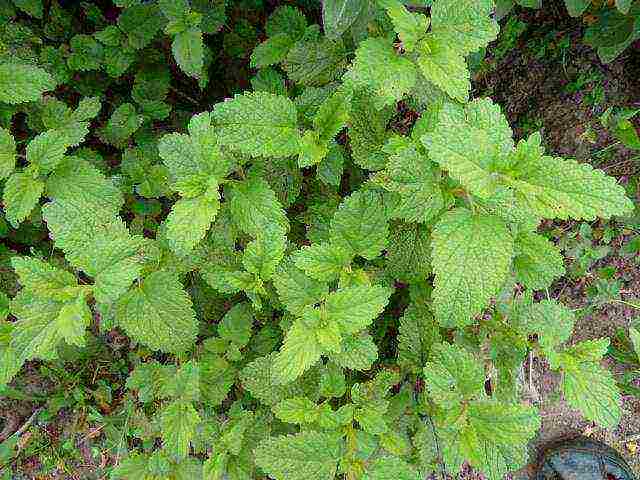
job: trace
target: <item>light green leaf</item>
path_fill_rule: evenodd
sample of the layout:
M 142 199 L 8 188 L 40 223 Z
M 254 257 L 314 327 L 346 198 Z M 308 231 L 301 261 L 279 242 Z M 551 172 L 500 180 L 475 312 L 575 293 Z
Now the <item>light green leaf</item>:
M 543 301 L 530 305 L 519 312 L 519 319 L 528 332 L 538 334 L 538 342 L 542 350 L 547 354 L 554 352 L 557 347 L 569 340 L 573 331 L 575 323 L 575 315 L 570 309 L 552 300 L 541 300 Z
M 179 254 L 186 254 L 192 251 L 195 246 L 204 238 L 219 209 L 220 205 L 216 192 L 216 197 L 212 198 L 207 195 L 203 195 L 193 198 L 180 199 L 173 206 L 166 220 L 166 235 L 172 249 Z
M 401 41 L 402 41 L 404 50 L 411 52 L 416 48 L 418 42 L 425 36 L 430 23 L 429 19 L 424 14 L 409 12 L 405 6 L 398 0 L 380 0 L 378 3 L 385 7 L 388 14 Z
M 297 113 L 294 103 L 286 97 L 263 92 L 251 92 L 236 96 L 232 99 L 215 105 L 212 114 L 213 121 L 220 144 L 249 155 L 262 156 L 285 156 L 297 154 L 299 150 L 300 134 L 297 127 Z
M 324 283 L 313 279 L 308 276 L 291 261 L 287 261 L 280 266 L 272 279 L 280 300 L 289 311 L 296 315 L 301 314 L 305 306 L 309 305 L 313 305 L 320 302 L 328 292 L 328 286 Z
M 516 193 L 518 200 L 527 208 L 543 217 L 565 219 L 571 218 L 575 219 L 593 220 L 597 217 L 609 218 L 613 216 L 629 214 L 633 209 L 633 202 L 627 197 L 623 186 L 617 184 L 616 179 L 608 176 L 601 170 L 594 169 L 591 165 L 573 160 L 547 156 L 541 156 L 520 179 L 509 181 Z
M 362 333 L 344 338 L 341 343 L 341 351 L 338 353 L 332 353 L 329 355 L 332 361 L 339 365 L 340 367 L 363 371 L 369 370 L 378 358 L 378 349 L 371 336 L 367 333 Z
M 87 306 L 83 294 L 78 294 L 76 298 L 65 302 L 42 296 L 28 289 L 23 289 L 13 300 L 11 307 L 12 314 L 18 318 L 12 333 L 11 346 L 21 360 L 34 359 L 52 359 L 55 355 L 57 346 L 63 339 L 68 345 L 85 346 L 84 332 L 92 317 L 91 312 Z
M 565 273 L 564 260 L 558 248 L 544 237 L 535 233 L 527 232 L 522 232 L 515 238 L 515 256 L 513 266 L 516 276 L 516 281 L 533 290 L 538 290 L 547 288 L 551 285 L 553 281 L 561 277 Z
M 330 234 L 332 244 L 348 250 L 353 254 L 361 256 L 369 260 L 376 258 L 387 245 L 388 229 L 388 224 L 384 209 L 379 207 L 381 200 L 379 195 L 371 191 L 357 191 L 343 201 L 332 219 Z
M 196 435 L 196 428 L 201 420 L 192 403 L 179 400 L 169 404 L 159 413 L 161 421 L 163 443 L 166 450 L 171 454 L 178 458 L 185 458 L 189 453 L 189 445 Z
M 631 342 L 635 352 L 638 357 L 639 363 L 640 361 L 640 331 L 637 329 L 633 327 L 629 329 L 629 334 Z
M 484 372 L 482 364 L 474 355 L 459 346 L 443 343 L 432 346 L 432 359 L 424 366 L 425 384 L 430 396 L 440 405 L 446 408 L 452 408 L 458 405 L 464 400 L 471 400 L 484 395 Z
M 617 9 L 624 14 L 627 14 L 629 11 L 633 2 L 633 0 L 615 0 L 615 4 Z
M 420 138 L 428 150 L 429 156 L 472 193 L 482 198 L 488 198 L 495 194 L 500 181 L 498 173 L 505 168 L 508 154 L 513 150 L 512 132 L 500 108 L 488 99 L 478 99 L 469 103 L 465 108 L 464 116 L 455 109 L 450 115 L 441 114 L 439 122 L 433 132 L 425 134 Z
M 465 209 L 459 208 L 446 213 L 435 226 L 432 237 L 433 252 L 432 257 L 433 269 L 436 276 L 433 297 L 436 318 L 442 326 L 465 326 L 473 322 L 473 317 L 478 314 L 487 306 L 490 299 L 497 294 L 508 274 L 513 256 L 513 240 L 505 223 L 498 217 L 473 213 Z
M 261 68 L 279 63 L 285 59 L 289 50 L 293 47 L 295 40 L 289 35 L 285 33 L 279 33 L 269 38 L 257 46 L 252 52 L 250 66 L 253 68 Z
M 349 335 L 357 333 L 369 325 L 384 309 L 387 304 L 392 291 L 387 288 L 376 285 L 361 285 L 343 288 L 329 294 L 326 299 L 324 310 L 327 319 L 338 324 L 342 333 Z
M 362 480 L 419 480 L 420 476 L 415 468 L 404 461 L 396 457 L 384 457 L 376 459 L 368 468 Z
M 9 130 L 0 127 L 0 179 L 7 178 L 14 170 L 16 162 L 16 146 L 15 141 Z
M 275 480 L 334 480 L 340 455 L 342 441 L 336 434 L 315 432 L 306 432 L 296 435 L 291 435 L 272 437 L 261 442 L 255 451 L 256 464 Z
M 103 141 L 108 144 L 120 148 L 126 147 L 129 137 L 139 129 L 144 120 L 143 116 L 137 113 L 135 106 L 130 103 L 123 103 L 114 110 L 105 126 L 98 130 L 98 134 Z
M 174 38 L 172 44 L 172 52 L 175 59 L 182 71 L 188 75 L 197 79 L 201 78 L 204 62 L 204 48 L 202 31 L 198 28 L 193 28 L 177 34 Z
M 322 282 L 330 282 L 338 279 L 341 273 L 350 265 L 352 258 L 350 251 L 346 248 L 341 246 L 328 243 L 321 243 L 308 246 L 304 246 L 298 251 L 293 256 L 296 267 L 304 271 L 310 277 Z
M 431 18 L 432 32 L 438 36 L 445 44 L 453 46 L 463 55 L 474 52 L 485 46 L 497 38 L 499 27 L 497 23 L 491 16 L 494 7 L 492 0 L 439 0 L 432 5 Z
M 304 397 L 292 397 L 292 398 L 284 400 L 273 407 L 273 411 L 277 418 L 284 422 L 298 424 L 312 423 L 317 420 L 319 412 L 316 404 L 310 400 Z
M 299 377 L 320 359 L 322 352 L 314 334 L 309 336 L 309 331 L 301 321 L 295 321 L 286 334 L 284 342 L 279 352 L 274 359 L 273 367 L 273 371 L 278 383 L 284 384 L 293 381 Z
M 280 230 L 283 234 L 289 230 L 289 221 L 273 190 L 265 180 L 257 176 L 253 176 L 244 182 L 234 185 L 229 205 L 230 211 L 233 219 L 240 229 L 249 235 L 256 237 L 262 234 L 265 229 Z
M 251 242 L 245 248 L 243 256 L 243 265 L 248 272 L 253 273 L 263 280 L 269 280 L 273 275 L 277 266 L 283 259 L 286 246 L 286 239 L 281 229 L 277 227 L 269 226 Z
M 429 36 L 419 44 L 419 48 L 421 53 L 417 63 L 424 77 L 438 87 L 445 91 L 449 96 L 458 101 L 464 103 L 468 101 L 471 87 L 469 70 L 464 56 L 457 51 L 455 45 L 447 44 L 447 39 L 443 39 L 436 36 Z
M 621 407 L 621 395 L 612 372 L 602 367 L 597 362 L 576 362 L 568 361 L 563 364 L 563 377 L 562 388 L 565 399 L 570 406 L 580 411 L 585 419 L 595 422 L 603 428 L 614 428 L 619 422 L 622 414 Z
M 83 141 L 86 134 L 88 134 L 88 124 L 84 123 L 75 123 L 62 128 L 49 130 L 36 136 L 28 145 L 26 149 L 26 158 L 33 165 L 37 166 L 40 173 L 48 173 L 55 169 L 63 159 L 68 148 L 79 145 Z
M 52 76 L 43 69 L 34 65 L 26 65 L 14 63 L 4 63 L 0 65 L 0 102 L 12 104 L 16 104 L 35 101 L 39 100 L 44 92 L 52 90 L 56 88 L 56 82 Z
M 177 353 L 187 350 L 194 344 L 197 333 L 197 322 L 190 298 L 174 275 L 166 271 L 157 271 L 146 277 L 139 286 L 135 287 L 121 298 L 118 303 L 116 313 L 117 321 L 132 338 L 152 348 L 166 352 Z
M 347 30 L 355 21 L 358 17 L 363 9 L 367 7 L 367 0 L 324 0 L 322 4 L 322 22 L 327 38 L 334 39 L 338 38 L 344 34 Z
M 584 13 L 591 3 L 591 0 L 565 0 L 565 4 L 569 13 L 573 17 L 579 17 Z
M 3 194 L 3 201 L 6 218 L 13 227 L 18 228 L 21 223 L 29 216 L 37 204 L 44 190 L 44 184 L 41 180 L 36 178 L 29 172 L 16 172 L 9 177 L 5 184 Z
M 64 270 L 58 269 L 43 261 L 34 257 L 12 257 L 11 264 L 18 277 L 22 287 L 39 296 L 48 297 L 55 297 L 70 292 L 73 297 L 73 287 L 77 287 L 77 281 L 73 274 Z M 70 299 L 67 295 L 66 300 Z
M 399 194 L 400 201 L 392 218 L 400 218 L 409 222 L 428 222 L 438 216 L 444 207 L 444 198 L 431 162 L 427 157 L 420 153 L 414 143 L 401 137 L 392 137 L 383 150 L 390 155 L 388 160 L 387 169 L 380 177 L 380 181 L 385 189 Z
M 394 49 L 392 44 L 384 39 L 379 38 L 370 38 L 360 43 L 356 52 L 356 57 L 351 68 L 345 76 L 345 80 L 350 82 L 357 88 L 368 88 L 376 95 L 374 102 L 378 108 L 388 105 L 393 105 L 409 92 L 416 82 L 417 78 L 417 70 L 411 61 L 399 55 Z

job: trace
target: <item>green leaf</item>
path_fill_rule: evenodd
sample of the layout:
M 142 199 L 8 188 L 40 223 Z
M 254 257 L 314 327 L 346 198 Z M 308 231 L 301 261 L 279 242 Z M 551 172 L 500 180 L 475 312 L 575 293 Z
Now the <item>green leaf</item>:
M 85 123 L 74 123 L 64 127 L 47 131 L 35 137 L 28 145 L 26 149 L 26 157 L 29 162 L 37 167 L 40 173 L 48 173 L 54 170 L 61 163 L 68 148 L 79 145 L 88 133 L 88 125 Z
M 44 189 L 44 184 L 40 179 L 34 178 L 32 174 L 28 172 L 15 172 L 7 180 L 4 187 L 3 196 L 3 201 L 6 218 L 13 227 L 18 228 L 20 224 L 29 216 L 39 201 Z
M 12 0 L 16 7 L 25 12 L 31 16 L 40 20 L 44 19 L 43 18 L 44 12 L 43 0 Z
M 309 305 L 313 305 L 320 302 L 328 292 L 328 288 L 326 284 L 309 277 L 295 265 L 293 261 L 287 261 L 280 266 L 272 279 L 280 300 L 284 305 L 292 314 L 297 315 L 301 314 L 304 308 Z
M 564 219 L 573 218 L 579 220 L 593 220 L 597 217 L 609 218 L 615 216 L 627 214 L 633 210 L 633 203 L 625 194 L 624 187 L 617 184 L 616 179 L 608 176 L 601 170 L 594 169 L 591 165 L 573 160 L 547 156 L 541 156 L 520 179 L 509 181 L 516 192 L 517 199 L 529 209 L 543 217 Z
M 322 4 L 322 22 L 326 37 L 332 39 L 336 39 L 343 35 L 352 24 L 353 24 L 367 4 L 366 0 L 324 0 Z
M 243 302 L 235 305 L 227 312 L 218 325 L 218 333 L 222 339 L 232 342 L 243 348 L 249 341 L 251 335 L 251 331 L 254 319 L 253 312 L 249 303 Z
M 154 360 L 138 364 L 127 379 L 126 385 L 129 390 L 137 390 L 138 397 L 141 402 L 146 403 L 171 397 L 168 386 L 170 385 L 176 374 L 177 370 L 175 365 L 163 365 Z
M 555 348 L 568 341 L 573 332 L 575 321 L 575 315 L 570 309 L 552 300 L 544 300 L 524 308 L 519 314 L 520 319 L 528 333 L 538 333 L 538 342 L 542 350 L 548 355 L 556 350 Z
M 487 306 L 490 299 L 498 293 L 509 272 L 514 249 L 512 237 L 505 223 L 498 217 L 473 213 L 465 209 L 459 208 L 446 213 L 435 226 L 432 237 L 433 252 L 432 259 L 434 272 L 436 276 L 433 297 L 436 318 L 442 326 L 465 326 L 473 322 L 473 317 L 478 314 Z
M 272 437 L 261 442 L 255 451 L 256 464 L 275 480 L 333 480 L 336 474 L 342 443 L 341 439 L 334 434 L 315 432 L 306 432 L 296 435 L 291 435 Z
M 296 267 L 304 271 L 309 277 L 322 282 L 330 282 L 338 279 L 343 271 L 350 265 L 352 258 L 350 251 L 344 247 L 327 243 L 322 243 L 309 246 L 304 246 L 298 251 L 293 256 Z
M 104 47 L 90 35 L 79 34 L 73 36 L 70 42 L 71 52 L 67 60 L 68 67 L 72 70 L 84 71 L 97 70 L 101 67 L 104 56 Z
M 273 37 L 279 34 L 285 33 L 297 40 L 304 36 L 307 26 L 307 20 L 304 14 L 297 8 L 290 5 L 279 5 L 266 21 L 265 30 L 268 37 Z
M 348 368 L 354 370 L 364 371 L 369 370 L 378 358 L 378 349 L 371 336 L 367 333 L 360 333 L 360 334 L 349 336 L 342 339 L 340 352 L 330 354 L 330 359 L 343 368 Z
M 295 41 L 291 36 L 285 33 L 279 33 L 269 38 L 260 44 L 253 50 L 251 57 L 250 66 L 253 68 L 261 68 L 282 62 L 286 57 L 289 51 L 293 46 Z
M 637 356 L 639 361 L 640 361 L 640 330 L 632 327 L 629 330 L 629 335 L 632 345 Z
M 50 359 L 55 357 L 56 347 L 64 340 L 68 345 L 85 346 L 84 333 L 92 318 L 92 314 L 85 302 L 84 295 L 80 294 L 65 301 L 58 301 L 49 297 L 41 296 L 37 293 L 28 289 L 23 289 L 13 300 L 11 308 L 12 314 L 19 319 L 13 329 L 11 346 L 21 360 L 34 359 Z
M 403 45 L 404 50 L 410 52 L 414 51 L 419 41 L 425 36 L 430 23 L 429 19 L 424 14 L 409 12 L 405 6 L 398 0 L 381 0 L 379 2 L 386 10 Z
M 565 0 L 565 4 L 569 13 L 573 17 L 579 17 L 584 13 L 591 3 L 591 0 Z
M 426 308 L 412 304 L 405 311 L 400 320 L 397 338 L 398 365 L 412 372 L 416 373 L 420 372 L 427 361 L 433 346 L 441 341 L 439 329 L 432 315 Z
M 428 151 L 430 157 L 472 193 L 482 198 L 488 198 L 495 194 L 500 182 L 498 173 L 505 168 L 508 154 L 513 150 L 512 132 L 500 108 L 488 99 L 477 99 L 467 105 L 463 114 L 458 109 L 440 115 L 440 120 L 433 132 L 423 135 L 421 139 Z
M 253 241 L 246 246 L 243 257 L 243 265 L 248 272 L 253 273 L 263 280 L 269 280 L 273 275 L 277 266 L 283 259 L 286 246 L 286 239 L 282 231 L 279 227 L 269 226 Z
M 172 249 L 179 254 L 186 254 L 192 251 L 195 246 L 204 238 L 219 209 L 220 205 L 216 192 L 216 196 L 212 198 L 208 195 L 201 195 L 197 197 L 178 200 L 173 206 L 167 218 L 165 223 L 167 230 L 166 235 Z
M 304 397 L 292 397 L 292 398 L 284 400 L 273 407 L 273 411 L 277 418 L 284 422 L 298 424 L 312 423 L 317 420 L 319 411 L 316 404 L 310 400 Z
M 157 271 L 146 277 L 139 286 L 135 287 L 120 299 L 117 306 L 116 317 L 118 322 L 132 338 L 154 349 L 172 353 L 179 353 L 189 349 L 194 344 L 197 332 L 197 322 L 192 306 L 191 300 L 176 277 L 167 271 Z
M 324 313 L 329 320 L 338 324 L 342 333 L 348 335 L 355 334 L 369 325 L 377 316 L 381 314 L 387 304 L 392 291 L 387 288 L 376 285 L 360 285 L 351 287 L 342 288 L 329 294 L 326 298 Z
M 470 429 L 462 433 L 462 438 L 456 440 L 462 444 L 466 443 L 464 450 L 468 450 L 467 457 L 472 466 L 483 472 L 488 480 L 502 480 L 507 473 L 519 470 L 528 462 L 527 444 L 536 435 L 541 423 L 537 410 L 533 407 L 522 405 L 511 405 L 496 403 L 489 400 L 472 405 L 469 410 L 469 421 Z
M 515 256 L 513 265 L 516 276 L 516 281 L 533 290 L 538 290 L 550 287 L 553 282 L 564 275 L 565 271 L 564 264 L 564 260 L 561 253 L 558 248 L 544 237 L 535 233 L 527 232 L 521 232 L 515 239 Z
M 445 44 L 453 46 L 463 55 L 474 52 L 485 46 L 497 38 L 499 27 L 496 21 L 491 18 L 493 7 L 493 0 L 439 0 L 432 5 L 431 18 L 432 31 Z
M 612 372 L 602 367 L 596 362 L 565 362 L 562 369 L 563 373 L 562 389 L 565 399 L 570 406 L 580 411 L 585 419 L 595 422 L 603 428 L 614 428 L 619 422 L 622 414 L 621 407 L 621 395 Z
M 54 78 L 42 68 L 32 65 L 26 65 L 14 63 L 4 63 L 0 65 L 0 102 L 15 104 L 36 101 L 40 100 L 43 93 L 55 89 L 57 84 Z
M 346 63 L 346 50 L 344 44 L 340 41 L 334 41 L 324 38 L 317 41 L 298 41 L 291 49 L 287 55 L 283 67 L 291 81 L 306 86 L 319 86 L 324 85 L 338 78 Z
M 431 240 L 429 228 L 424 225 L 413 223 L 398 223 L 391 225 L 389 244 L 387 250 L 385 269 L 388 276 L 394 280 L 398 280 L 404 283 L 412 283 L 424 281 L 431 273 Z
M 417 79 L 417 70 L 411 61 L 399 55 L 394 49 L 392 44 L 382 38 L 370 38 L 360 43 L 356 52 L 356 57 L 350 70 L 345 76 L 345 80 L 350 82 L 357 88 L 369 88 L 376 97 L 374 101 L 378 108 L 394 104 L 405 96 L 415 84 Z
M 159 413 L 161 421 L 163 443 L 166 451 L 178 458 L 185 458 L 189 453 L 189 447 L 196 434 L 196 428 L 201 420 L 192 403 L 179 400 L 169 404 Z
M 249 235 L 257 237 L 266 229 L 279 230 L 284 234 L 289 230 L 289 221 L 275 194 L 267 182 L 258 176 L 252 176 L 247 180 L 234 186 L 229 204 L 231 215 L 240 229 Z
M 122 149 L 127 144 L 129 137 L 139 129 L 144 120 L 143 116 L 137 113 L 134 105 L 130 103 L 124 103 L 114 110 L 105 126 L 98 130 L 98 134 L 103 141 L 108 144 Z
M 130 6 L 122 11 L 118 19 L 118 25 L 123 32 L 127 35 L 128 43 L 132 48 L 139 50 L 151 43 L 156 35 L 165 23 L 165 19 L 159 7 L 154 3 L 145 3 Z
M 55 297 L 60 291 L 65 292 L 73 292 L 73 287 L 77 287 L 77 281 L 73 274 L 63 270 L 56 268 L 45 262 L 35 257 L 12 257 L 11 264 L 17 276 L 22 287 L 39 296 L 48 297 Z
M 415 468 L 404 461 L 396 457 L 385 457 L 376 459 L 368 468 L 362 480 L 419 480 L 420 476 Z
M 627 14 L 629 11 L 633 2 L 633 0 L 615 0 L 615 4 L 617 9 L 624 14 Z
M 425 365 L 424 370 L 426 388 L 429 392 L 430 397 L 445 408 L 452 408 L 458 405 L 464 400 L 470 400 L 484 395 L 484 373 L 482 363 L 472 354 L 460 346 L 442 343 L 432 346 L 432 360 Z
M 278 383 L 284 384 L 293 381 L 299 377 L 319 360 L 322 352 L 319 345 L 314 335 L 309 335 L 309 331 L 301 321 L 295 321 L 286 334 L 284 342 L 279 352 L 274 359 L 273 367 L 273 371 Z
M 15 168 L 16 160 L 16 146 L 15 141 L 9 130 L 0 127 L 0 179 L 7 178 L 12 173 Z
M 285 156 L 297 154 L 299 150 L 300 136 L 297 126 L 297 113 L 294 103 L 288 98 L 264 92 L 251 92 L 240 95 L 236 95 L 233 99 L 214 105 L 212 116 L 220 144 L 249 155 L 262 156 Z
M 448 39 L 443 39 L 436 36 L 429 36 L 421 42 L 419 48 L 421 54 L 417 63 L 425 78 L 444 91 L 452 98 L 463 103 L 468 102 L 471 88 L 470 73 L 464 56 L 457 51 L 455 46 L 447 43 Z
M 172 44 L 172 52 L 175 59 L 182 71 L 188 75 L 197 79 L 201 78 L 204 64 L 204 47 L 202 31 L 198 28 L 193 28 L 177 34 L 174 38 Z
M 387 130 L 387 125 L 394 113 L 394 109 L 384 108 L 380 110 L 375 107 L 373 94 L 366 89 L 353 95 L 349 128 L 349 141 L 354 162 L 361 167 L 367 170 L 382 170 L 388 160 L 383 148 L 390 134 Z
M 409 222 L 428 222 L 438 216 L 444 207 L 444 198 L 431 162 L 428 158 L 419 152 L 415 144 L 401 137 L 392 137 L 384 148 L 389 155 L 386 171 L 379 178 L 385 189 L 399 194 L 400 201 L 396 211 L 393 215 L 394 218 L 400 218 Z
M 384 209 L 380 208 L 380 197 L 375 192 L 364 190 L 353 193 L 343 201 L 332 219 L 330 235 L 332 244 L 343 248 L 355 255 L 359 255 L 369 260 L 376 258 L 387 245 L 388 229 L 388 224 Z

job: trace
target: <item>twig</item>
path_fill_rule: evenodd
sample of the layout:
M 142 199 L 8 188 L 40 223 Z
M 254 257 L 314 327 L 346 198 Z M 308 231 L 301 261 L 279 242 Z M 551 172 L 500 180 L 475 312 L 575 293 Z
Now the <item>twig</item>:
M 29 428 L 35 419 L 38 414 L 42 411 L 42 408 L 37 408 L 32 414 L 22 427 L 20 427 L 17 431 L 12 434 L 12 436 L 18 436 L 20 435 Z

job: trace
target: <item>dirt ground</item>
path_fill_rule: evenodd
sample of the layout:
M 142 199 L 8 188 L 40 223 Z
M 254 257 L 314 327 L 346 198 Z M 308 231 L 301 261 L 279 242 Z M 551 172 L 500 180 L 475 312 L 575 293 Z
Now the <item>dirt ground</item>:
M 605 160 L 593 161 L 597 153 L 615 142 L 596 119 L 610 106 L 640 107 L 640 41 L 635 44 L 613 63 L 604 66 L 592 50 L 581 43 L 582 29 L 580 22 L 564 16 L 556 17 L 551 9 L 542 11 L 522 10 L 517 14 L 519 19 L 527 24 L 526 31 L 519 37 L 515 48 L 498 61 L 495 68 L 477 76 L 474 84 L 476 95 L 488 95 L 501 105 L 517 135 L 524 136 L 531 133 L 531 126 L 540 128 L 548 152 L 590 162 L 625 182 L 627 178 L 640 172 L 640 160 L 630 151 L 620 146 L 610 147 Z M 542 415 L 542 429 L 531 446 L 533 460 L 538 449 L 553 440 L 578 435 L 586 435 L 605 442 L 617 449 L 640 477 L 640 399 L 629 396 L 624 396 L 624 414 L 619 426 L 614 431 L 607 431 L 585 420 L 562 401 L 558 393 L 559 379 L 543 359 L 534 359 L 532 370 L 535 401 Z M 620 328 L 628 329 L 630 321 L 640 312 L 627 306 L 609 305 L 593 314 L 585 316 L 578 321 L 571 343 L 613 335 Z M 601 261 L 601 266 L 613 265 L 621 278 L 625 278 L 624 291 L 628 297 L 640 297 L 640 270 L 637 265 L 616 255 L 615 252 Z M 554 287 L 551 295 L 572 308 L 580 308 L 586 304 L 585 283 L 562 279 Z M 586 71 L 598 79 L 597 86 L 605 94 L 600 102 L 589 101 L 584 90 L 572 93 L 566 86 Z M 520 479 L 530 478 L 531 466 L 513 477 Z M 613 371 L 620 371 L 623 367 L 610 360 Z M 546 45 L 545 54 L 540 56 L 541 45 Z M 625 240 L 621 238 L 612 242 L 618 246 Z

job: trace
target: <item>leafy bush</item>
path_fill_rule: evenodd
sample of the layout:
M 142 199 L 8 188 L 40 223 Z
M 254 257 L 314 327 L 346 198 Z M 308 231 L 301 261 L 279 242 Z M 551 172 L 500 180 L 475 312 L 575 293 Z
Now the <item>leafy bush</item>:
M 560 249 L 536 231 L 542 219 L 590 220 L 626 214 L 635 207 L 615 180 L 590 166 L 544 153 L 539 133 L 516 143 L 502 110 L 488 98 L 472 99 L 466 57 L 497 38 L 492 0 L 442 0 L 404 5 L 397 0 L 325 0 L 320 27 L 292 5 L 278 6 L 266 21 L 264 40 L 251 52 L 252 88 L 212 106 L 181 103 L 214 84 L 215 51 L 208 45 L 224 21 L 224 1 L 121 1 L 103 10 L 89 3 L 66 8 L 33 0 L 1 4 L 3 50 L 0 68 L 0 155 L 6 240 L 15 248 L 10 261 L 20 286 L 18 293 L 9 279 L 5 286 L 11 298 L 2 326 L 0 383 L 8 384 L 28 360 L 52 361 L 69 346 L 83 348 L 89 339 L 119 328 L 130 338 L 134 367 L 125 387 L 136 395 L 140 416 L 151 416 L 135 445 L 113 471 L 112 478 L 303 479 L 417 479 L 441 468 L 456 473 L 465 460 L 492 480 L 527 463 L 526 445 L 541 425 L 536 408 L 521 402 L 518 373 L 531 350 L 562 375 L 563 398 L 588 419 L 611 428 L 620 418 L 620 396 L 612 374 L 599 365 L 609 339 L 566 345 L 576 320 L 570 308 L 532 294 L 544 290 L 565 273 Z M 223 41 L 238 50 L 242 33 Z

